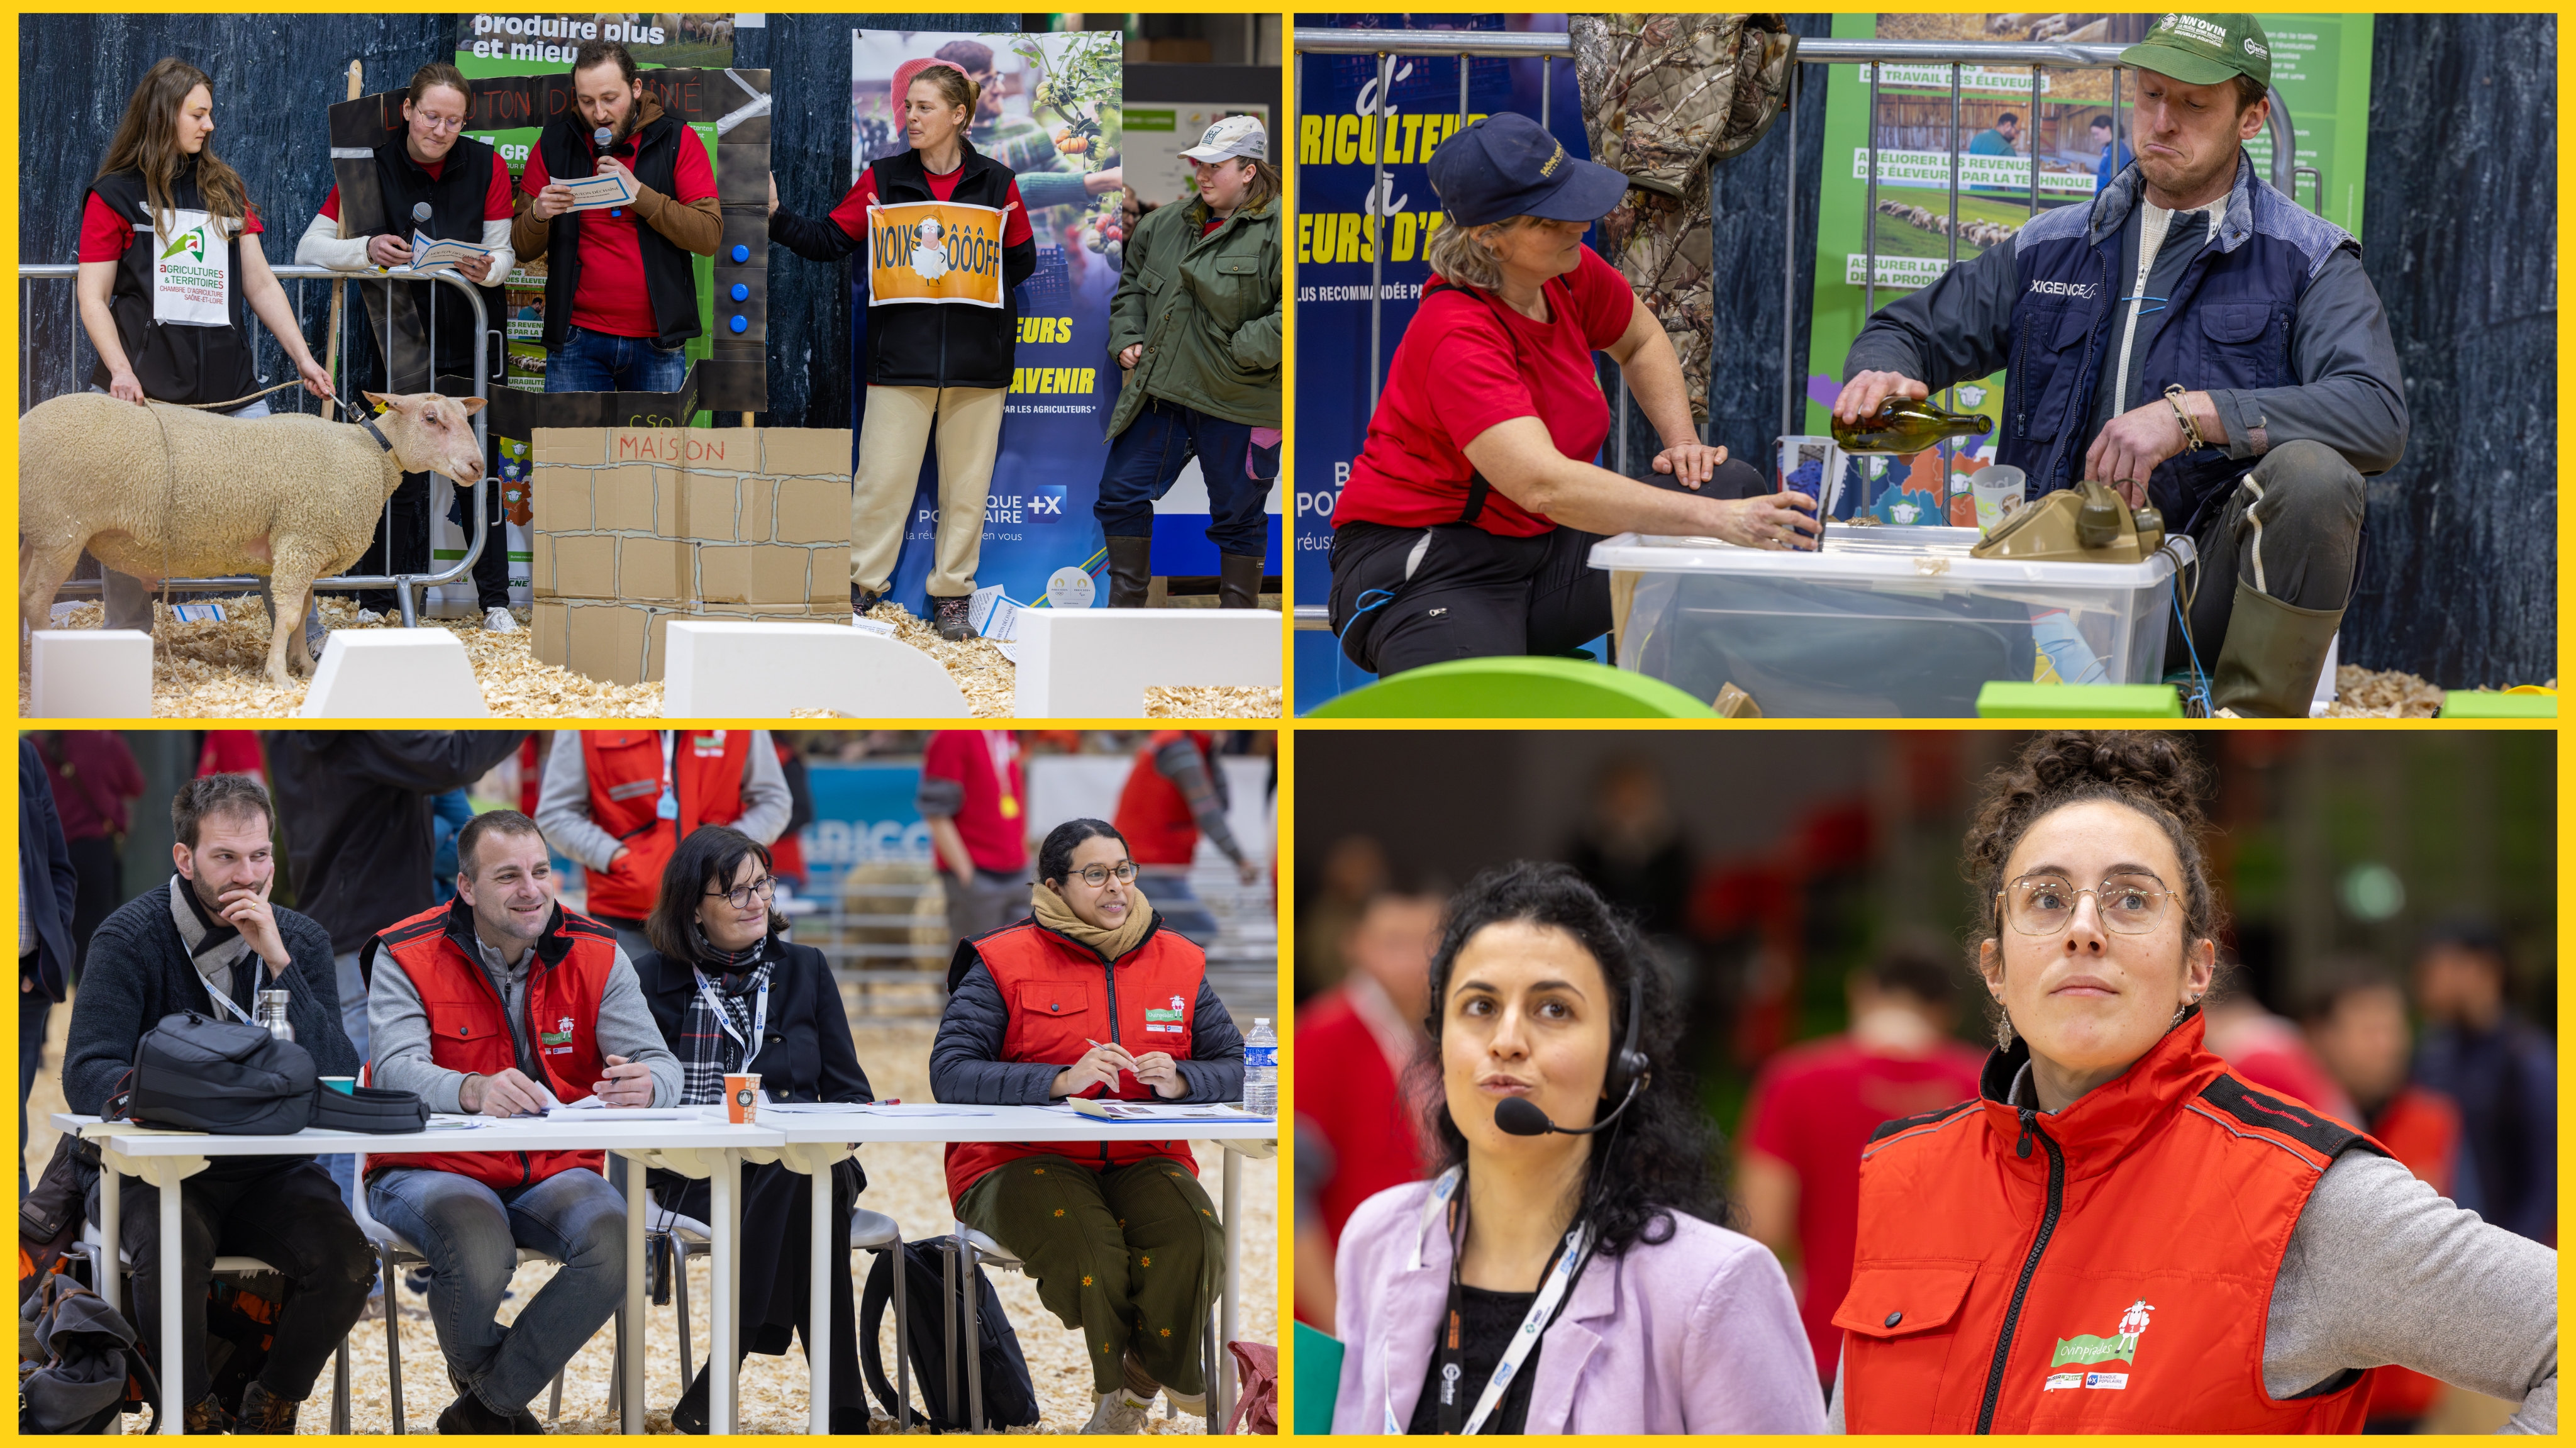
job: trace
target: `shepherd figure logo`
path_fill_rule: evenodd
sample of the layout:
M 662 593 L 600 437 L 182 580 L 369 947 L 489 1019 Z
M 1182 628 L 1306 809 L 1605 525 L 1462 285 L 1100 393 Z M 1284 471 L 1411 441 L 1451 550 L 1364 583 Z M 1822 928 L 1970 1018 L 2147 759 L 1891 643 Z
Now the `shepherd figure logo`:
M 2156 1309 L 2139 1298 L 2118 1319 L 2114 1335 L 2100 1337 L 2085 1335 L 2057 1340 L 2050 1365 L 2051 1369 L 2071 1364 L 2088 1365 L 2111 1361 L 2134 1362 L 2140 1339 Z
M 910 264 L 912 269 L 926 281 L 936 282 L 950 269 L 948 253 L 942 239 L 942 227 L 936 219 L 924 219 L 916 228 L 917 243 L 911 253 Z

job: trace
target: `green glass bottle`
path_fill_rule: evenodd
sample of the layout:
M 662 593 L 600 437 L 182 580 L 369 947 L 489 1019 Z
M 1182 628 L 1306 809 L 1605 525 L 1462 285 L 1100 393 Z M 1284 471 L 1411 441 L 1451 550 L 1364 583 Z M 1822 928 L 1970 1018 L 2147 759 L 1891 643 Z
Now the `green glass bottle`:
M 1983 415 L 1948 412 L 1921 400 L 1891 397 L 1872 415 L 1852 424 L 1835 419 L 1831 434 L 1844 453 L 1909 455 L 1921 452 L 1950 437 L 1991 433 L 1994 422 Z

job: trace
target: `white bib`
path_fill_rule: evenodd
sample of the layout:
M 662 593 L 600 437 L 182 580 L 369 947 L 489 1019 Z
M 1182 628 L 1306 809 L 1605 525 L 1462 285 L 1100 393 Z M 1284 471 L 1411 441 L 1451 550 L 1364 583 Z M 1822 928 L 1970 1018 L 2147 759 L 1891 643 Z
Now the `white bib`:
M 231 326 L 229 306 L 232 283 L 229 246 L 222 227 L 205 210 L 177 209 L 172 213 L 174 231 L 167 237 L 157 234 L 148 222 L 137 225 L 137 244 L 152 248 L 151 272 L 155 322 L 166 325 Z

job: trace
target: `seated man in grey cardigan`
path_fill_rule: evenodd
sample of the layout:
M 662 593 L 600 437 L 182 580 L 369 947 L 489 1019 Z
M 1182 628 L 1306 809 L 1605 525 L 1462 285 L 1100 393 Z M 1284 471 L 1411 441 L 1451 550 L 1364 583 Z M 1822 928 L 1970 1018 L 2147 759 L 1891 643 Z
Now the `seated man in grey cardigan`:
M 321 1075 L 355 1075 L 359 1062 L 341 1023 L 331 942 L 318 924 L 268 900 L 276 875 L 270 797 L 247 775 L 219 774 L 190 781 L 172 801 L 174 876 L 106 917 L 93 936 L 70 1023 L 63 1074 L 64 1098 L 75 1113 L 97 1114 L 130 1070 L 140 1038 L 166 1016 L 190 1010 L 222 1019 L 252 1019 L 257 991 L 287 991 L 287 1019 Z M 322 1368 L 364 1310 L 375 1268 L 373 1255 L 325 1168 L 310 1156 L 215 1157 L 181 1189 L 182 1382 L 186 1432 L 291 1433 Z M 214 1257 L 254 1256 L 276 1267 L 288 1284 L 267 1361 L 232 1413 L 210 1389 L 204 1313 Z M 122 1185 L 120 1239 L 135 1276 L 126 1302 L 146 1343 L 159 1342 L 162 1261 L 158 1257 L 160 1193 L 129 1177 Z

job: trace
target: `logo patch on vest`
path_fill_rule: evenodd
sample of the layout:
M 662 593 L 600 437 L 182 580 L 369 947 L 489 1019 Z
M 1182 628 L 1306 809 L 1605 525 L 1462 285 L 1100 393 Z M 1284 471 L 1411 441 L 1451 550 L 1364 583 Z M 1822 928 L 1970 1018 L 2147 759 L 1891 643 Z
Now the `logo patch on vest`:
M 2139 1341 L 2155 1309 L 2140 1298 L 2122 1315 L 2113 1334 L 2106 1336 L 2081 1335 L 2058 1339 L 2049 1365 L 2053 1370 L 2071 1365 L 2087 1366 L 2115 1361 L 2133 1365 Z M 2045 1381 L 2043 1392 L 2067 1388 L 2126 1390 L 2130 1373 L 2094 1371 L 2052 1372 Z
M 2033 294 L 2058 295 L 2089 299 L 2095 296 L 2097 289 L 2095 284 L 2045 280 L 2033 280 L 2028 290 Z
M 726 731 L 720 729 L 701 732 L 692 738 L 694 758 L 721 758 L 725 749 Z
M 572 1041 L 575 1028 L 575 1023 L 572 1017 L 560 1017 L 557 1032 L 540 1032 L 541 1043 L 548 1046 L 567 1046 Z

